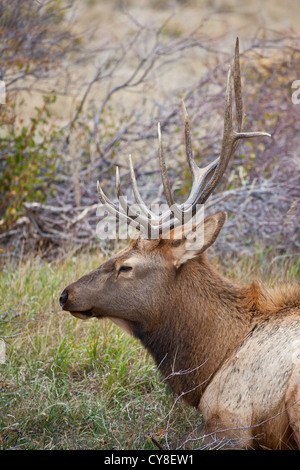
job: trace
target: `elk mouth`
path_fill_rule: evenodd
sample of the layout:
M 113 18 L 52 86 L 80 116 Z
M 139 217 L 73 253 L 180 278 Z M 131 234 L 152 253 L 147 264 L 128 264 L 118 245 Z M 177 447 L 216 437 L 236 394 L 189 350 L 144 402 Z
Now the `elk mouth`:
M 93 317 L 94 315 L 91 309 L 90 310 L 82 311 L 70 311 L 70 312 L 73 316 L 82 320 L 88 320 L 88 319 Z

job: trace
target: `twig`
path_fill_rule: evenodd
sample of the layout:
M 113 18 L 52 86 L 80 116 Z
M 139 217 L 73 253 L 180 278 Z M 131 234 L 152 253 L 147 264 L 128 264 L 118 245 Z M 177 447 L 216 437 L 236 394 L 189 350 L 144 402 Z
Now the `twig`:
M 164 451 L 165 450 L 157 440 L 153 437 L 151 437 L 151 440 L 156 447 L 160 450 Z

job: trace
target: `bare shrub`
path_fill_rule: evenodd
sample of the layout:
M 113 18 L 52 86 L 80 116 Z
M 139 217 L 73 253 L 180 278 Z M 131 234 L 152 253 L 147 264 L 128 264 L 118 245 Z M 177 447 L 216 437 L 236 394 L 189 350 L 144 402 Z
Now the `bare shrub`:
M 161 191 L 155 190 L 158 167 L 157 121 L 161 124 L 170 177 L 177 200 L 184 196 L 189 189 L 189 182 L 180 188 L 179 182 L 183 171 L 188 180 L 188 171 L 182 151 L 183 139 L 180 100 L 184 99 L 191 120 L 195 156 L 205 164 L 219 155 L 222 132 L 223 102 L 227 69 L 231 56 L 216 58 L 213 68 L 209 59 L 214 52 L 208 52 L 212 46 L 217 49 L 219 37 L 213 42 L 198 29 L 187 36 L 173 37 L 164 35 L 166 23 L 158 28 L 141 25 L 132 17 L 128 34 L 118 43 L 104 41 L 97 51 L 98 57 L 94 75 L 85 85 L 81 100 L 72 118 L 59 135 L 57 145 L 63 157 L 51 178 L 56 191 L 49 192 L 44 203 L 24 201 L 25 217 L 19 219 L 14 227 L 0 235 L 2 243 L 16 239 L 15 248 L 21 243 L 30 248 L 43 245 L 63 252 L 72 243 L 79 249 L 86 245 L 100 246 L 94 232 L 99 219 L 97 212 L 96 179 L 101 180 L 107 193 L 114 197 L 114 189 L 111 185 L 111 174 L 116 163 L 121 169 L 122 184 L 126 191 L 129 179 L 128 154 L 132 154 L 142 194 L 146 201 L 161 201 Z M 229 221 L 215 250 L 225 261 L 235 255 L 255 252 L 258 243 L 274 255 L 292 255 L 300 250 L 297 219 L 299 215 L 299 186 L 297 176 L 299 168 L 298 145 L 299 126 L 298 109 L 291 101 L 291 84 L 299 70 L 298 38 L 276 36 L 266 40 L 262 30 L 243 53 L 241 58 L 244 102 L 246 114 L 245 130 L 255 126 L 272 134 L 272 139 L 241 144 L 235 157 L 229 166 L 225 179 L 208 203 L 208 211 L 224 209 L 229 213 Z M 172 92 L 166 99 L 160 100 L 157 87 L 166 72 L 183 58 L 188 62 L 191 50 L 201 51 L 203 69 L 197 83 Z M 106 90 L 98 100 L 92 93 L 97 89 Z M 110 247 L 100 242 L 104 250 Z M 130 72 L 126 68 L 130 62 Z

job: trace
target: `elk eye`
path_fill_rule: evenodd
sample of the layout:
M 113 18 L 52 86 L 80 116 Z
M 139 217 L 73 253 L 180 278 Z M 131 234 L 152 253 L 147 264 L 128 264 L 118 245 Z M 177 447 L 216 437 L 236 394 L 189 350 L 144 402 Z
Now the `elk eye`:
M 127 272 L 132 270 L 132 267 L 128 266 L 124 266 L 126 265 L 122 266 L 121 266 L 119 270 L 119 273 L 123 272 Z

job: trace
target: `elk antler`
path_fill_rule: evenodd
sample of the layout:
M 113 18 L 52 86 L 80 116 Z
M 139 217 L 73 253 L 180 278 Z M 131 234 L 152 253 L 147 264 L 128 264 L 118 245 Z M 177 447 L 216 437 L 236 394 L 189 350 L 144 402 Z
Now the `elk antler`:
M 174 203 L 166 168 L 162 142 L 160 124 L 158 124 L 159 157 L 163 186 L 169 209 L 158 217 L 152 213 L 146 206 L 139 192 L 133 167 L 131 157 L 129 159 L 130 175 L 135 199 L 141 212 L 137 214 L 136 208 L 129 206 L 121 191 L 118 166 L 116 170 L 117 194 L 122 210 L 104 194 L 99 182 L 96 183 L 100 200 L 110 213 L 119 217 L 138 229 L 148 234 L 151 228 L 151 236 L 155 238 L 159 235 L 190 219 L 195 215 L 197 203 L 203 205 L 220 181 L 228 165 L 229 160 L 235 152 L 241 139 L 271 135 L 265 132 L 243 132 L 243 124 L 244 118 L 239 59 L 239 41 L 237 37 L 235 51 L 233 73 L 233 79 L 236 113 L 237 130 L 233 130 L 232 109 L 232 72 L 230 66 L 228 71 L 225 101 L 223 137 L 220 156 L 211 163 L 203 168 L 198 167 L 193 156 L 189 123 L 186 109 L 183 102 L 186 154 L 193 181 L 190 194 L 186 202 L 179 206 Z

